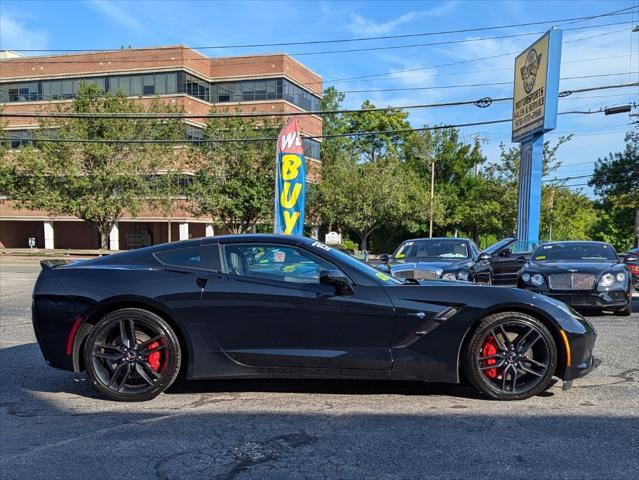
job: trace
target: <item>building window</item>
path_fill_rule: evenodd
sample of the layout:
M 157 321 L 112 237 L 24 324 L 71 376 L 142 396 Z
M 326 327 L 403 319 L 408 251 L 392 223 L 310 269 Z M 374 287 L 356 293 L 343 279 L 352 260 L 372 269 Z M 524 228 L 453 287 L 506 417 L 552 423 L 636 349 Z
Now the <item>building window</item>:
M 97 77 L 0 84 L 0 103 L 8 103 L 43 100 L 70 99 L 75 97 L 80 82 L 95 83 L 100 89 L 114 93 L 120 91 L 126 96 L 146 96 L 172 94 L 180 92 L 210 103 L 246 102 L 283 99 L 305 110 L 317 112 L 320 108 L 320 98 L 285 79 L 247 80 L 231 82 L 210 83 L 185 72 L 170 72 L 139 75 L 115 75 L 103 77 Z
M 305 157 L 312 158 L 318 160 L 320 159 L 320 142 L 314 139 L 308 138 L 303 138 L 304 153 Z

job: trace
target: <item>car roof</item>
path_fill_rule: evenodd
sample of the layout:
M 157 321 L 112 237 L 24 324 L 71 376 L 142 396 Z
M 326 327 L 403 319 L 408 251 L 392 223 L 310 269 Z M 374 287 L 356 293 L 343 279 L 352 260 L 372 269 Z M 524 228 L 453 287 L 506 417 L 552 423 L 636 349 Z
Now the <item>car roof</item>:
M 230 243 L 243 243 L 266 242 L 275 243 L 298 244 L 308 244 L 317 241 L 311 238 L 300 236 L 295 236 L 279 234 L 238 234 L 234 235 L 225 235 L 213 237 L 207 237 L 203 243 L 218 242 L 223 244 Z
M 583 244 L 604 245 L 611 246 L 609 243 L 601 241 L 578 240 L 570 240 L 568 241 L 564 241 L 548 242 L 541 244 L 544 246 L 552 245 L 556 245 L 577 244 L 575 245 Z

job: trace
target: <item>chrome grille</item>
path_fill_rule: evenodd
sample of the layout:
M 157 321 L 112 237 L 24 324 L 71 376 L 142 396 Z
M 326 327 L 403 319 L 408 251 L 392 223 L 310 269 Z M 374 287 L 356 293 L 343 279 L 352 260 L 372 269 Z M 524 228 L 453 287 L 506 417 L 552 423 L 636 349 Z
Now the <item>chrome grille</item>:
M 396 278 L 414 278 L 418 280 L 427 279 L 436 279 L 440 277 L 436 271 L 424 270 L 404 270 L 402 271 L 398 271 L 393 274 Z
M 594 274 L 572 273 L 564 273 L 560 274 L 553 274 L 549 275 L 549 285 L 552 290 L 592 290 L 595 284 L 596 278 Z
M 426 270 L 415 270 L 414 273 L 414 278 L 419 280 L 424 279 L 436 279 L 440 277 L 436 271 Z

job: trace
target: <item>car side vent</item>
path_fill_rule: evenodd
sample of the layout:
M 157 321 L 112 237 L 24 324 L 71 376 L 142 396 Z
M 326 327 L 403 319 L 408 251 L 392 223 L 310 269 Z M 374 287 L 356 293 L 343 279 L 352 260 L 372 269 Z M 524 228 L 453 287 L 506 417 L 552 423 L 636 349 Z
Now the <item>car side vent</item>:
M 428 320 L 413 333 L 409 335 L 394 345 L 394 348 L 405 348 L 429 333 L 443 323 L 454 316 L 460 309 L 459 307 L 451 307 L 446 308 Z

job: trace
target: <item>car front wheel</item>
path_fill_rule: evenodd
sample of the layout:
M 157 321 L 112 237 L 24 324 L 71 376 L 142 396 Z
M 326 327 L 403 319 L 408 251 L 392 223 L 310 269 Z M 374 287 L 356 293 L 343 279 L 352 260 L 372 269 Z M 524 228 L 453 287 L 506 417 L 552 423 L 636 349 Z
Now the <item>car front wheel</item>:
M 533 317 L 519 312 L 506 312 L 491 315 L 483 319 L 464 348 L 463 357 L 463 368 L 467 378 L 474 387 L 483 394 L 495 399 L 504 400 L 522 400 L 539 394 L 550 386 L 557 362 L 557 348 L 550 332 L 540 321 Z
M 165 320 L 153 313 L 142 309 L 126 308 L 109 313 L 97 322 L 87 339 L 84 351 L 84 360 L 88 375 L 95 386 L 110 399 L 120 401 L 144 401 L 153 399 L 171 385 L 178 375 L 181 359 L 180 345 L 175 333 Z

